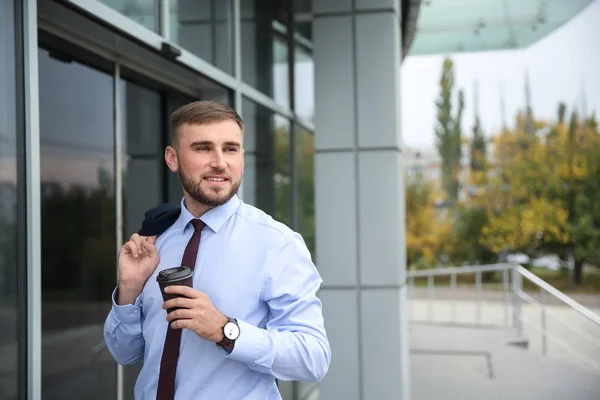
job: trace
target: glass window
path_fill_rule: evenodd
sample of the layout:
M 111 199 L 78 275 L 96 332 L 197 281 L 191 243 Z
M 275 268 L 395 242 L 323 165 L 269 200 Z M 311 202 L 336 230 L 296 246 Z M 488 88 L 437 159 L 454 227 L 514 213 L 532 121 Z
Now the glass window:
M 245 153 L 245 175 L 243 183 L 243 195 L 244 201 L 261 209 L 279 221 L 291 226 L 291 168 L 290 145 L 290 124 L 288 120 L 276 114 L 264 107 L 244 98 L 242 110 L 245 127 L 244 141 Z
M 144 217 L 144 211 L 154 207 L 162 202 L 162 173 L 164 164 L 163 139 L 163 122 L 161 110 L 161 97 L 160 93 L 126 80 L 122 80 L 120 84 L 120 101 L 122 113 L 123 172 L 124 239 L 128 237 L 139 229 Z
M 233 30 L 231 1 L 227 0 L 171 0 L 169 5 L 170 29 L 170 40 L 226 72 L 233 74 Z
M 120 90 L 121 122 L 123 162 L 122 166 L 123 184 L 123 207 L 124 211 L 123 240 L 127 240 L 131 235 L 139 229 L 143 220 L 145 211 L 163 202 L 163 173 L 164 169 L 163 136 L 163 125 L 160 93 L 130 81 L 122 79 L 119 86 Z M 134 386 L 143 365 L 143 360 L 133 365 L 124 365 L 124 393 L 125 399 L 133 399 Z
M 2 321 L 0 325 L 0 391 L 2 397 L 10 400 L 24 397 L 25 393 L 19 393 L 19 366 L 20 340 L 24 337 L 19 335 L 20 316 L 18 310 L 18 286 L 17 275 L 18 267 L 17 258 L 18 254 L 17 205 L 17 132 L 16 120 L 17 110 L 16 103 L 15 36 L 14 5 L 12 1 L 1 1 L 0 6 L 0 317 Z
M 116 398 L 116 364 L 103 345 L 103 324 L 111 306 L 110 295 L 116 283 L 116 234 L 114 183 L 114 84 L 112 76 L 62 56 L 58 59 L 52 57 L 52 52 L 39 49 L 39 86 L 41 190 L 42 294 L 42 398 L 66 399 Z
M 124 15 L 147 28 L 156 32 L 159 32 L 159 0 L 99 0 Z
M 273 98 L 280 105 L 289 107 L 290 103 L 287 35 L 289 26 L 287 13 L 289 0 L 276 0 L 270 1 L 251 0 L 241 2 L 241 15 L 242 81 L 254 87 Z
M 297 182 L 296 199 L 297 217 L 297 225 L 296 229 L 303 237 L 314 258 L 315 256 L 315 215 L 314 192 L 314 157 L 315 153 L 314 140 L 314 133 L 296 125 L 295 132 L 295 163 Z
M 300 117 L 310 121 L 314 120 L 315 95 L 314 92 L 314 62 L 312 54 L 312 46 L 307 43 L 302 45 L 296 43 L 294 58 L 294 97 L 295 113 Z
M 312 52 L 312 23 L 311 6 L 310 1 L 303 0 L 294 2 L 295 15 L 294 28 L 294 99 L 295 113 L 306 120 L 313 121 L 314 117 L 315 98 L 314 97 L 314 62 Z

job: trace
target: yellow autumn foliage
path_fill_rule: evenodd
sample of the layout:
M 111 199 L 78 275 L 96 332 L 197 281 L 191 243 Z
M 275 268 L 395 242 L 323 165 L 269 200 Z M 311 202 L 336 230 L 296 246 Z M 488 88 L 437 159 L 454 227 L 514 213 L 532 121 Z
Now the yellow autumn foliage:
M 569 209 L 567 199 L 570 193 L 576 192 L 585 178 L 600 165 L 600 136 L 594 129 L 579 127 L 569 133 L 569 127 L 562 123 L 547 129 L 545 133 L 529 134 L 517 129 L 513 132 L 505 131 L 494 139 L 494 149 L 484 197 L 477 202 L 488 211 L 488 223 L 483 227 L 480 243 L 497 254 L 505 249 L 512 251 L 534 250 L 544 243 L 568 243 L 570 239 L 568 232 Z
M 421 178 L 408 180 L 406 187 L 406 233 L 407 261 L 410 266 L 419 265 L 430 265 L 435 264 L 439 256 L 450 251 L 451 241 L 452 225 L 446 213 L 435 208 L 435 199 L 440 197 L 440 193 L 436 193 L 432 184 Z

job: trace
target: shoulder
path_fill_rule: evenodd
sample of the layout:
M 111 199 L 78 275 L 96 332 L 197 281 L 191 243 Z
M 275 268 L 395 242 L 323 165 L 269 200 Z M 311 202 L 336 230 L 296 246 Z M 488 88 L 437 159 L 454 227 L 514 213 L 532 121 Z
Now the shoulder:
M 275 241 L 283 241 L 287 239 L 291 239 L 296 233 L 292 229 L 282 222 L 275 220 L 272 216 L 257 208 L 251 205 L 241 202 L 236 212 L 237 222 L 261 237 Z
M 236 230 L 243 233 L 246 238 L 250 238 L 255 246 L 259 247 L 267 251 L 270 259 L 277 257 L 305 258 L 310 261 L 311 257 L 310 252 L 302 236 L 282 222 L 278 221 L 268 214 L 261 210 L 253 206 L 243 203 L 242 202 L 236 213 L 237 217 L 237 225 Z

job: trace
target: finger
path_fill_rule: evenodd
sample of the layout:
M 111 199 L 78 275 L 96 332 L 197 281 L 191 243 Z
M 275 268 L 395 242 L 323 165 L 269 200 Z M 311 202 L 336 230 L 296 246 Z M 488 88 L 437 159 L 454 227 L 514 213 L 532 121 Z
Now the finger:
M 190 309 L 194 307 L 194 301 L 191 299 L 183 297 L 178 297 L 176 298 L 170 299 L 163 303 L 163 309 L 168 309 L 178 307 L 176 308 L 181 308 Z
M 172 294 L 179 294 L 191 299 L 199 298 L 204 294 L 199 291 L 188 286 L 178 285 L 170 285 L 165 288 L 165 292 Z
M 127 248 L 129 253 L 134 257 L 137 258 L 139 253 L 139 251 L 135 242 L 131 241 L 128 241 L 124 246 L 124 248 Z
M 142 248 L 142 240 L 140 236 L 136 233 L 137 234 L 133 234 L 130 240 L 131 241 L 135 243 L 138 251 L 138 256 L 140 252 L 141 254 Z
M 192 330 L 193 326 L 193 319 L 178 319 L 170 323 L 171 327 L 174 329 L 182 329 L 184 328 Z
M 155 245 L 157 236 L 155 234 L 154 236 L 150 236 L 146 237 L 145 241 L 146 241 L 151 244 L 154 245 Z
M 148 257 L 153 257 L 157 255 L 156 247 L 152 244 L 147 241 L 143 240 L 145 241 L 142 241 L 142 246 L 146 253 L 145 255 L 150 256 Z
M 171 322 L 177 319 L 192 319 L 194 315 L 194 311 L 190 309 L 182 308 L 171 312 L 172 313 L 168 313 L 167 318 L 168 321 Z

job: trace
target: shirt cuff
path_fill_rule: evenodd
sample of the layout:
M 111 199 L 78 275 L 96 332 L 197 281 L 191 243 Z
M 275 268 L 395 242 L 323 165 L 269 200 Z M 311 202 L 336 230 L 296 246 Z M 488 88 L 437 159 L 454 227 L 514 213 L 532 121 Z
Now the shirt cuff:
M 134 304 L 118 305 L 116 302 L 118 287 L 114 289 L 112 296 L 112 305 L 113 313 L 117 320 L 122 323 L 139 323 L 141 316 L 141 294 L 136 298 Z
M 237 320 L 240 330 L 239 336 L 236 340 L 233 350 L 231 353 L 224 352 L 225 356 L 232 359 L 249 364 L 256 364 L 263 354 L 266 340 L 266 331 L 253 325 L 247 323 L 243 321 Z

